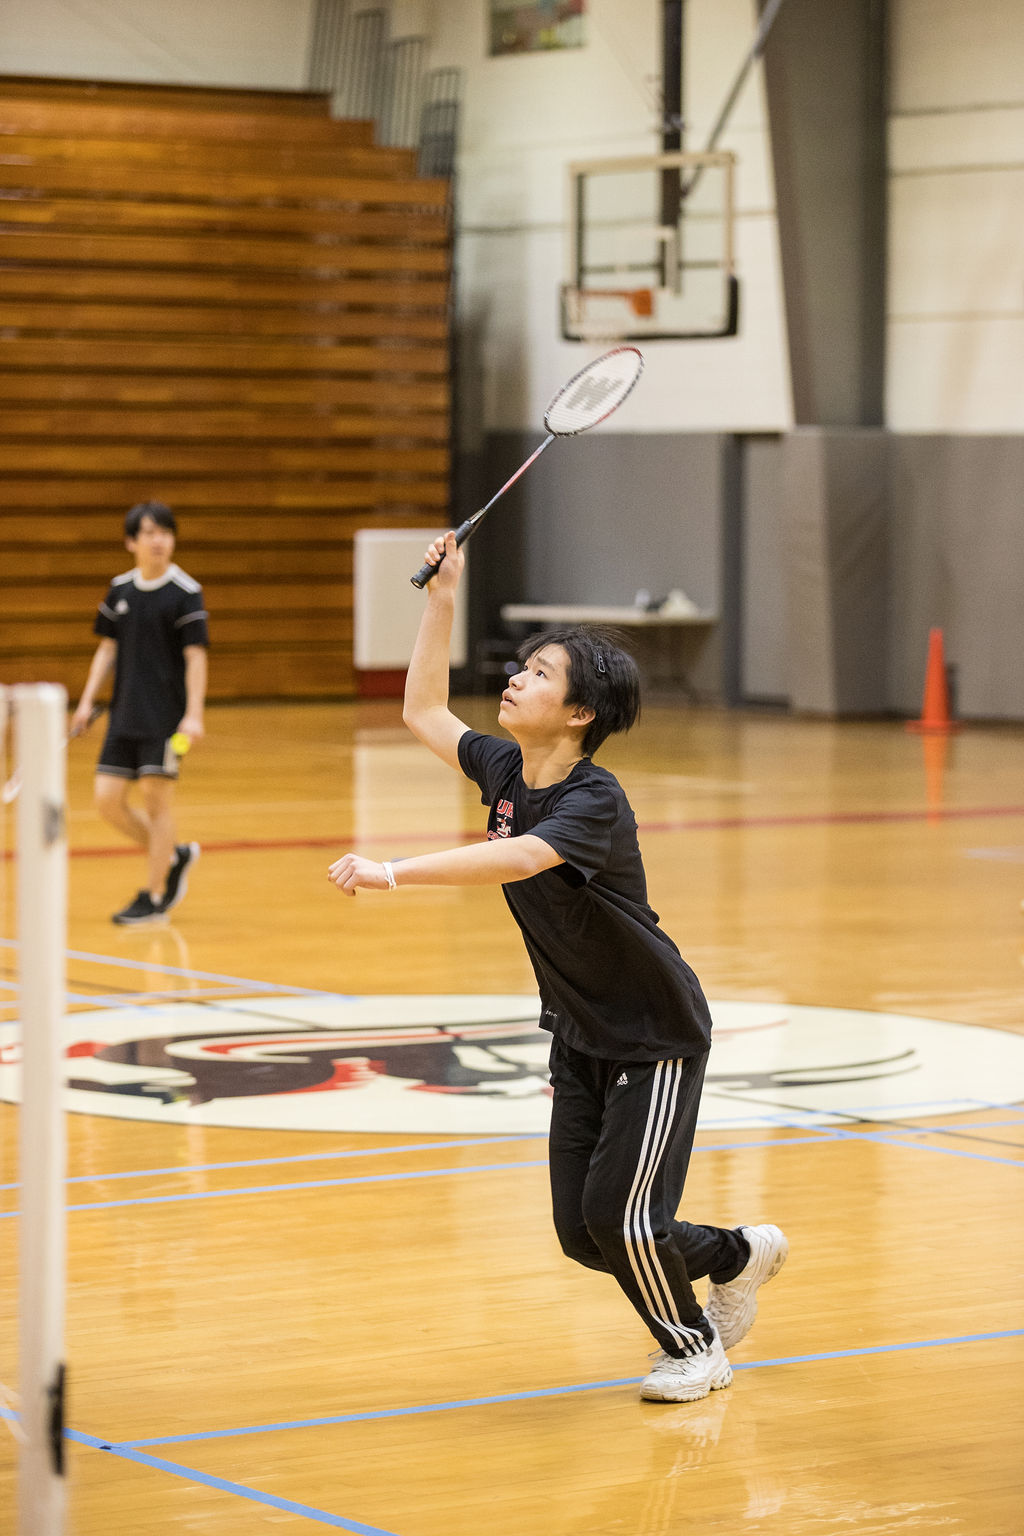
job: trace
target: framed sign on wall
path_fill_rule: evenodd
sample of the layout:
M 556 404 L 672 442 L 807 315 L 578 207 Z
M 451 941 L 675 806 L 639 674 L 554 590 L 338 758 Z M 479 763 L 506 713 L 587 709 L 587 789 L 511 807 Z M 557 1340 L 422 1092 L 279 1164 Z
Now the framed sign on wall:
M 584 19 L 586 0 L 490 0 L 490 55 L 497 55 L 578 47 L 584 44 Z

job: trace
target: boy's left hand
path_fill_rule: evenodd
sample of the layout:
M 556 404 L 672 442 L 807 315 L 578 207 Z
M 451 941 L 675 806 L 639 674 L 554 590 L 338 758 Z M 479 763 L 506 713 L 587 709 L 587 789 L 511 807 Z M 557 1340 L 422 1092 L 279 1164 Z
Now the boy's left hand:
M 358 888 L 388 890 L 388 880 L 382 864 L 350 853 L 343 856 L 337 860 L 329 867 L 328 880 L 337 885 L 343 893 L 354 897 Z
M 435 574 L 428 584 L 428 590 L 454 591 L 458 585 L 465 567 L 466 558 L 463 549 L 456 542 L 454 530 L 450 530 L 429 546 L 425 554 L 426 562 L 432 564 L 438 562 Z
M 205 733 L 203 720 L 202 716 L 188 713 L 180 721 L 176 732 L 188 737 L 191 743 L 201 740 Z

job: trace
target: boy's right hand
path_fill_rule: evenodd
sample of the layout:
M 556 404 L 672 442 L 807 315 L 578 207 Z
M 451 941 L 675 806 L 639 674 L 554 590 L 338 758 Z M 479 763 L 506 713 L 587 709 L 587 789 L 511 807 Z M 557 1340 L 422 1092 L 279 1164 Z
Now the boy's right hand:
M 432 543 L 425 552 L 425 560 L 429 564 L 437 567 L 437 571 L 428 584 L 428 592 L 435 586 L 440 590 L 454 591 L 458 584 L 465 566 L 465 554 L 456 543 L 454 531 L 450 530 Z
M 84 734 L 89 728 L 96 716 L 94 708 L 90 701 L 81 700 L 75 710 L 70 725 L 70 735 L 77 736 Z
M 354 898 L 358 888 L 388 891 L 389 887 L 388 877 L 382 864 L 351 853 L 343 856 L 333 862 L 328 868 L 328 880 L 336 885 L 343 893 Z

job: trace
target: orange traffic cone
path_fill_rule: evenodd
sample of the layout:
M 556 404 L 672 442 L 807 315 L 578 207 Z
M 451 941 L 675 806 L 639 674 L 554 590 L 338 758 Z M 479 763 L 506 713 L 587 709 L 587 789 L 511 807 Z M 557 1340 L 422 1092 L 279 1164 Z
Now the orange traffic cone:
M 951 720 L 947 677 L 944 657 L 943 632 L 939 627 L 930 630 L 922 714 L 919 720 L 908 722 L 907 729 L 915 732 L 946 734 L 960 729 L 959 725 Z

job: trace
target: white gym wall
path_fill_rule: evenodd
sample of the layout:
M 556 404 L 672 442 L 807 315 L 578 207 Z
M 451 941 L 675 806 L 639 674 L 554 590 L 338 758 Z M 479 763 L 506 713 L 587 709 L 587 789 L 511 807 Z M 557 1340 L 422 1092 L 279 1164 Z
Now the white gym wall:
M 1024 278 L 1019 215 L 1024 202 L 1024 5 L 1015 0 L 891 0 L 889 317 L 887 423 L 895 431 L 1024 432 Z M 657 149 L 660 0 L 588 0 L 584 49 L 492 59 L 486 53 L 487 0 L 392 0 L 392 32 L 423 31 L 431 40 L 431 63 L 465 70 L 459 209 L 459 326 L 473 348 L 473 374 L 481 373 L 480 420 L 468 411 L 462 430 L 533 428 L 552 388 L 579 359 L 579 348 L 558 341 L 556 294 L 564 263 L 564 164 L 574 158 Z M 161 0 L 6 0 L 0 11 L 0 73 L 292 89 L 304 84 L 313 0 L 178 0 L 170 7 Z M 740 156 L 738 247 L 743 309 L 742 336 L 731 342 L 662 344 L 651 350 L 643 400 L 628 402 L 616 431 L 786 430 L 791 416 L 763 86 L 755 67 L 722 142 Z M 755 0 L 688 0 L 685 96 L 689 148 L 701 142 L 754 32 Z
M 896 432 L 1020 433 L 1024 428 L 1024 6 L 1016 0 L 898 0 L 893 7 L 890 130 L 890 212 L 887 425 Z

